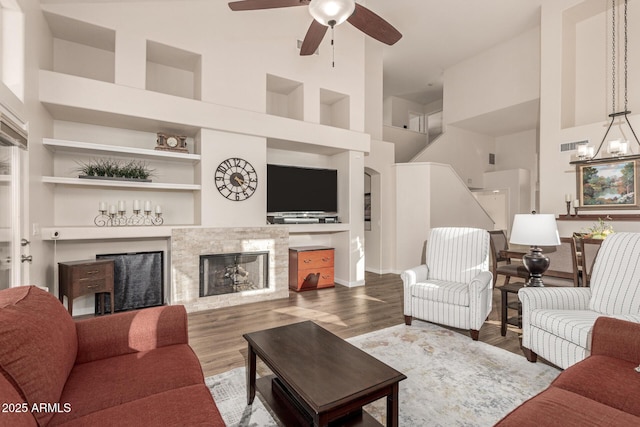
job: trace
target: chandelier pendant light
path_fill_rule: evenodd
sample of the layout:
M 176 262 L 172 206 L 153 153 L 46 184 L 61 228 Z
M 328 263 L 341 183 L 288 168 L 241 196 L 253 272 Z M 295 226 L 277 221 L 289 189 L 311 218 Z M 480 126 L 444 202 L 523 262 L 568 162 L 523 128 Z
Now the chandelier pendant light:
M 640 158 L 640 154 L 636 155 L 627 155 L 628 145 L 628 141 L 618 140 L 609 141 L 607 150 L 611 157 L 597 159 L 598 154 L 600 153 L 610 131 L 616 120 L 620 121 L 622 125 L 626 122 L 636 142 L 640 147 L 640 142 L 627 116 L 632 112 L 628 108 L 628 0 L 624 0 L 624 56 L 623 60 L 624 68 L 623 82 L 624 90 L 624 109 L 616 112 L 616 55 L 617 41 L 616 34 L 617 30 L 616 19 L 616 4 L 617 0 L 612 0 L 612 97 L 612 113 L 608 115 L 611 119 L 606 131 L 599 145 L 594 153 L 593 147 L 582 144 L 578 146 L 578 156 L 579 160 L 570 162 L 570 164 L 585 164 L 611 160 L 612 159 L 636 159 Z

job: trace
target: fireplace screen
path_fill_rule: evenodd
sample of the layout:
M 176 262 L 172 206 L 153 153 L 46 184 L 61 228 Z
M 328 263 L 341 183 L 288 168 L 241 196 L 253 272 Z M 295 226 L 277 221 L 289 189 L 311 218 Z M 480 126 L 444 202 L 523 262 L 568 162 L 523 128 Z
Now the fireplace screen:
M 242 253 L 210 254 L 200 256 L 200 286 L 199 293 L 202 297 L 262 289 L 268 288 L 268 252 L 246 252 Z

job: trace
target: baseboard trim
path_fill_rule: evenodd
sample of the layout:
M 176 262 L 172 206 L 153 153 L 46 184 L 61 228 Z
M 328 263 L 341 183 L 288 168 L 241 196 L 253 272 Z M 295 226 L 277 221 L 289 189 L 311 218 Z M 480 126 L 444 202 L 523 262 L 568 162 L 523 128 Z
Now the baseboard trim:
M 344 281 L 340 279 L 334 278 L 334 282 L 339 285 L 351 288 L 356 287 L 364 286 L 365 285 L 365 281 L 364 280 L 360 280 L 351 282 L 347 281 Z

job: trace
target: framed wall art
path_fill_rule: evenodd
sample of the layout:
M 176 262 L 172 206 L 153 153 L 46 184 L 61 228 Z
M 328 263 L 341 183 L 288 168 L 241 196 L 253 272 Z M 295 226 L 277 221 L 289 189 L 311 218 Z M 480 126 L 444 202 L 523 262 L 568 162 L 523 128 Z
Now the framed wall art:
M 577 187 L 580 204 L 580 209 L 638 209 L 638 160 L 612 160 L 601 162 L 577 165 Z

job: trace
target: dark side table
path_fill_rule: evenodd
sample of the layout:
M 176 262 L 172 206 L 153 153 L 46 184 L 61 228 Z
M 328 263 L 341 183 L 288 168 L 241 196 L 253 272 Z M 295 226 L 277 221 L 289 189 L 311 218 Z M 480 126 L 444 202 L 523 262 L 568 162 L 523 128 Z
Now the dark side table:
M 66 262 L 59 262 L 59 300 L 63 304 L 63 297 L 67 296 L 68 310 L 69 314 L 72 315 L 73 305 L 73 300 L 78 297 L 89 294 L 101 294 L 100 307 L 100 313 L 105 314 L 105 293 L 109 294 L 111 303 L 110 312 L 114 313 L 114 261 L 110 259 L 86 260 Z
M 501 335 L 506 336 L 507 325 L 509 324 L 522 328 L 522 307 L 517 295 L 518 291 L 526 285 L 520 282 L 506 284 L 498 288 L 501 292 Z M 508 317 L 508 310 L 517 310 L 517 316 Z M 515 294 L 516 296 L 515 301 L 513 298 L 509 302 L 509 294 Z

